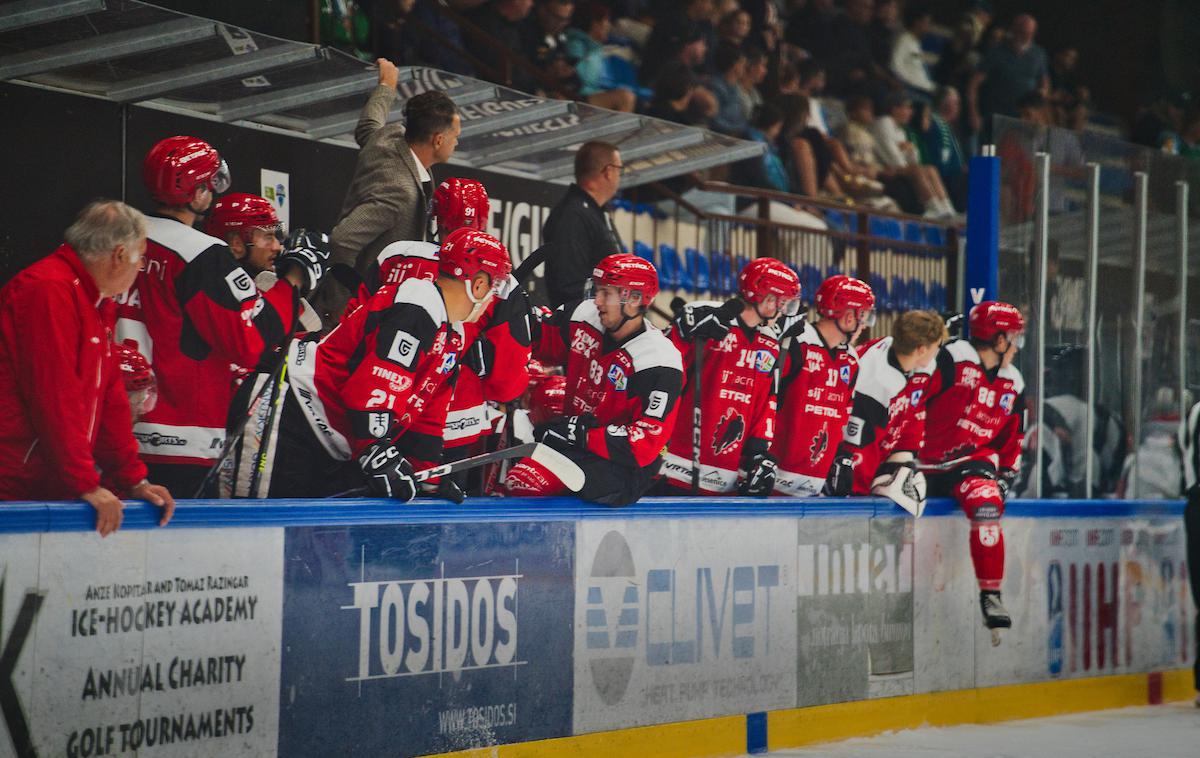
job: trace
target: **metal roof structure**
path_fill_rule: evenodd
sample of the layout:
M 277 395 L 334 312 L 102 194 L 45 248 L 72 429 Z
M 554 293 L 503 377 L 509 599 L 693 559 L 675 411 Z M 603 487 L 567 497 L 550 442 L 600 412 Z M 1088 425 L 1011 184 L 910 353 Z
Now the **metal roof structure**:
M 376 67 L 330 48 L 281 39 L 132 0 L 0 0 L 0 81 L 9 80 L 255 128 L 267 128 L 300 137 L 356 147 L 352 133 L 367 95 L 378 84 Z M 450 163 L 536 180 L 565 184 L 571 180 L 574 149 L 586 140 L 603 139 L 619 146 L 627 169 L 621 185 L 634 186 L 763 154 L 763 145 L 640 115 L 615 112 L 571 101 L 547 99 L 431 68 L 402 67 L 398 99 L 389 120 L 401 120 L 405 100 L 430 89 L 445 91 L 459 106 L 463 126 L 458 149 Z

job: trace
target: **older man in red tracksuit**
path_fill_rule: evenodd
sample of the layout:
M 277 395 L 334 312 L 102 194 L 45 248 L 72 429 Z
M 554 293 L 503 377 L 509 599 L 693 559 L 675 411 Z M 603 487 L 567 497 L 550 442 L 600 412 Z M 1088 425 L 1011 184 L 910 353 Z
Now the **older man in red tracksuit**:
M 120 527 L 123 505 L 117 494 L 100 484 L 102 476 L 123 494 L 164 507 L 162 525 L 170 520 L 175 504 L 166 488 L 148 483 L 146 466 L 138 459 L 129 405 L 112 341 L 115 313 L 111 297 L 127 290 L 136 275 L 146 244 L 145 218 L 135 210 L 117 201 L 99 201 L 87 206 L 66 233 L 66 242 L 52 254 L 19 273 L 0 292 L 0 500 L 84 499 L 97 510 L 97 530 L 104 536 Z

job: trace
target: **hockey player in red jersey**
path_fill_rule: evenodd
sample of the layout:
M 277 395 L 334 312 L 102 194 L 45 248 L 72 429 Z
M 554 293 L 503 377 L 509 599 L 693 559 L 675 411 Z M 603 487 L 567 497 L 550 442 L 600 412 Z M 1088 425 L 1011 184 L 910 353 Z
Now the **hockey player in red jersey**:
M 853 471 L 849 455 L 838 451 L 850 412 L 857 373 L 857 357 L 850 344 L 857 334 L 874 323 L 875 296 L 866 283 L 843 274 L 827 278 L 818 288 L 814 304 L 819 318 L 815 323 L 802 320 L 785 329 L 785 336 L 792 336 L 785 355 L 780 384 L 778 424 L 789 431 L 777 439 L 772 447 L 778 463 L 775 491 L 780 494 L 794 496 L 848 493 Z
M 916 516 L 922 515 L 926 497 L 926 486 L 923 475 L 917 471 L 916 457 L 924 442 L 925 414 L 924 398 L 935 356 L 946 337 L 946 326 L 938 314 L 932 311 L 908 311 L 897 318 L 891 336 L 869 342 L 858 349 L 859 367 L 851 414 L 847 424 L 841 452 L 852 456 L 853 471 L 852 493 L 860 495 L 876 494 L 890 498 Z
M 649 487 L 661 464 L 660 454 L 674 427 L 682 381 L 681 355 L 668 338 L 645 320 L 645 313 L 658 290 L 657 273 L 653 265 L 631 254 L 613 254 L 601 260 L 592 274 L 593 298 L 561 305 L 543 325 L 535 354 L 543 362 L 566 366 L 566 415 L 535 428 L 535 438 L 559 450 L 583 470 L 587 479 L 578 496 L 586 500 L 616 506 L 634 503 Z M 524 459 L 511 469 L 505 483 L 513 496 L 561 494 L 566 491 L 560 479 L 532 459 Z
M 439 276 L 433 282 L 418 277 L 384 286 L 318 342 L 315 335 L 291 344 L 286 377 L 291 389 L 283 399 L 276 446 L 268 453 L 264 485 L 248 489 L 251 496 L 290 497 L 326 496 L 362 485 L 364 477 L 370 495 L 409 500 L 418 492 L 412 472 L 441 462 L 446 401 L 461 352 L 461 327 L 478 319 L 512 270 L 508 250 L 491 235 L 463 228 L 450 236 L 439 251 Z
M 953 340 L 939 351 L 927 391 L 925 444 L 919 455 L 920 466 L 927 476 L 930 496 L 953 496 L 971 521 L 970 552 L 981 591 L 981 604 L 985 625 L 992 630 L 1011 626 L 1011 618 L 1001 603 L 1000 590 L 1004 572 L 1004 540 L 1000 523 L 1008 490 L 1017 476 L 1023 436 L 1024 382 L 1020 372 L 1010 364 L 1023 343 L 1024 319 L 1017 308 L 1004 302 L 986 301 L 973 307 L 968 318 L 970 340 Z
M 782 262 L 767 257 L 751 261 L 740 273 L 737 315 L 731 318 L 720 318 L 720 303 L 689 303 L 672 328 L 671 339 L 683 357 L 685 380 L 680 413 L 665 456 L 662 471 L 664 483 L 676 495 L 682 491 L 706 495 L 734 493 L 760 497 L 770 496 L 775 484 L 776 462 L 768 451 L 774 436 L 776 408 L 775 386 L 780 348 L 775 323 L 780 316 L 795 316 L 799 311 L 800 282 L 796 274 Z M 700 394 L 699 473 L 694 466 L 695 419 L 687 416 L 696 409 L 696 349 L 703 350 L 699 380 Z
M 208 211 L 216 194 L 229 188 L 229 172 L 215 149 L 200 139 L 178 135 L 160 141 L 146 155 L 142 172 L 145 185 L 160 206 L 158 214 L 148 215 L 148 244 L 143 266 L 132 289 L 119 301 L 118 340 L 133 339 L 156 371 L 159 395 L 157 405 L 135 424 L 134 432 L 152 479 L 185 496 L 194 494 L 223 449 L 227 414 L 233 394 L 234 366 L 254 367 L 264 354 L 278 347 L 292 329 L 298 310 L 296 290 L 313 284 L 298 267 L 290 267 L 277 284 L 265 293 L 258 290 L 249 274 L 238 266 L 225 242 L 191 228 Z
M 531 348 L 528 299 L 523 288 L 510 275 L 479 319 L 463 326 L 463 355 L 446 415 L 444 460 L 451 461 L 467 457 L 478 440 L 491 431 L 487 413 L 487 401 L 503 403 L 514 400 L 527 388 L 529 376 L 527 369 Z M 480 182 L 470 179 L 451 178 L 442 182 L 433 193 L 432 211 L 438 226 L 438 239 L 445 240 L 459 229 L 482 229 L 491 213 L 487 191 Z M 385 247 L 368 273 L 366 287 L 376 286 L 376 282 L 399 283 L 411 278 L 434 279 L 438 264 L 438 245 L 417 241 L 398 241 Z M 465 483 L 466 477 L 459 477 L 459 484 Z

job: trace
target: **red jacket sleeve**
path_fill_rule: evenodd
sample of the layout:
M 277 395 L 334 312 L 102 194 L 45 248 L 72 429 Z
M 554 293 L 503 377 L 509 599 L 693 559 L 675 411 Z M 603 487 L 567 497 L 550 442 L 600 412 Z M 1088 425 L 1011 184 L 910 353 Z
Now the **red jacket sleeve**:
M 78 307 L 72 285 L 65 282 L 48 282 L 23 289 L 8 306 L 21 316 L 22 328 L 14 331 L 13 355 L 28 357 L 14 362 L 24 403 L 29 412 L 43 455 L 54 464 L 65 489 L 79 495 L 93 490 L 101 484 L 92 453 L 93 447 L 89 434 L 92 424 L 102 423 L 100 406 L 93 412 L 86 404 L 97 390 L 85 388 L 78 363 L 84 329 L 78 318 Z M 132 428 L 126 411 L 125 428 L 132 444 Z
M 122 492 L 126 492 L 147 477 L 147 468 L 138 456 L 138 447 L 132 432 L 132 418 L 128 398 L 121 376 L 116 354 L 110 357 L 112 366 L 107 375 L 109 379 L 100 401 L 102 405 L 95 447 L 95 458 L 106 475 Z
M 291 330 L 298 311 L 294 288 L 282 278 L 265 293 L 258 290 L 251 275 L 237 264 L 225 246 L 213 245 L 188 264 L 176 280 L 176 295 L 187 317 L 184 328 L 192 328 L 208 345 L 237 365 L 254 368 L 264 352 L 280 345 Z

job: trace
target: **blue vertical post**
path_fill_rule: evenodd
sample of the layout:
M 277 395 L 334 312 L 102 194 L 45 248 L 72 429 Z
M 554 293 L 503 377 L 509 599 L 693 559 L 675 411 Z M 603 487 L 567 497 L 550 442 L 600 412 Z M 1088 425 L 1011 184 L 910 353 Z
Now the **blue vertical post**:
M 984 145 L 981 154 L 970 160 L 966 253 L 962 309 L 965 315 L 976 303 L 996 299 L 998 292 L 999 237 L 1000 231 L 999 203 L 1000 195 L 1000 161 L 993 145 Z

